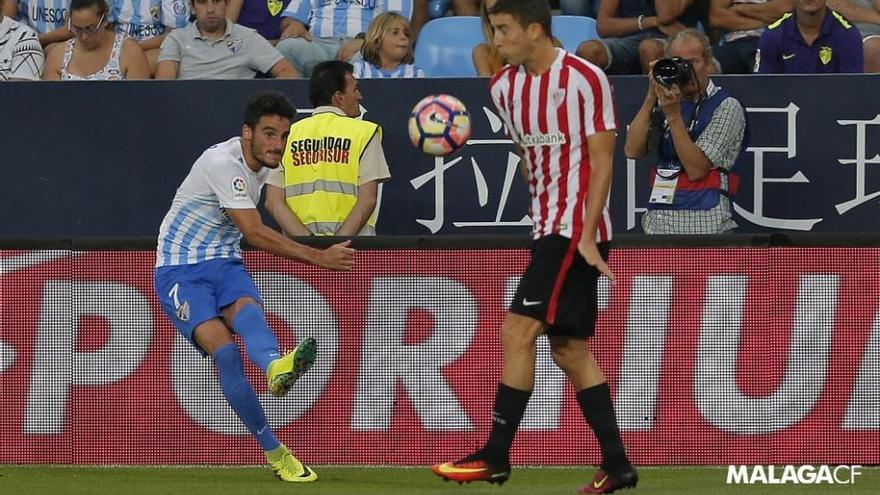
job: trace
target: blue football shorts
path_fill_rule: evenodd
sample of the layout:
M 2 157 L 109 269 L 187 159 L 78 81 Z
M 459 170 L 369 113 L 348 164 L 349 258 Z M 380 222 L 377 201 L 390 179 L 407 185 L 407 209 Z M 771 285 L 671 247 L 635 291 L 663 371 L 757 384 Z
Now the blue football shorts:
M 194 342 L 193 333 L 198 325 L 221 315 L 221 309 L 244 297 L 251 297 L 263 304 L 259 292 L 241 260 L 234 258 L 221 258 L 193 264 L 157 267 L 154 274 L 154 284 L 158 299 L 163 310 L 178 330 L 203 356 L 208 355 Z

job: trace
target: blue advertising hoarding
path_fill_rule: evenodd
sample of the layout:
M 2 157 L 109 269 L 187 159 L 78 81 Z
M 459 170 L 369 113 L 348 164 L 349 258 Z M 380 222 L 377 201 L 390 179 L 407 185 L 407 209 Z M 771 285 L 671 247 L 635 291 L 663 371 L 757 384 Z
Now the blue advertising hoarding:
M 85 84 L 41 83 L 4 85 L 0 95 L 2 148 L 0 162 L 7 184 L 2 212 L 3 236 L 154 236 L 176 188 L 198 155 L 208 146 L 240 133 L 246 95 L 263 88 L 286 92 L 305 117 L 310 108 L 305 81 L 256 81 L 128 82 L 124 84 Z M 747 106 L 751 137 L 735 208 L 740 232 L 752 233 L 782 230 L 820 232 L 870 232 L 880 230 L 880 108 L 876 95 L 879 75 L 832 75 L 828 76 L 731 76 L 714 78 Z M 364 118 L 383 125 L 384 146 L 393 177 L 382 189 L 378 230 L 380 234 L 408 235 L 443 234 L 515 234 L 529 231 L 527 188 L 518 174 L 516 157 L 489 97 L 486 79 L 362 80 Z M 649 164 L 625 159 L 622 152 L 626 126 L 641 104 L 647 84 L 644 77 L 613 78 L 620 124 L 610 202 L 615 232 L 640 232 L 639 219 L 648 195 Z M 412 106 L 425 95 L 446 92 L 463 100 L 470 110 L 474 131 L 466 147 L 450 157 L 436 158 L 422 154 L 408 143 L 406 121 Z

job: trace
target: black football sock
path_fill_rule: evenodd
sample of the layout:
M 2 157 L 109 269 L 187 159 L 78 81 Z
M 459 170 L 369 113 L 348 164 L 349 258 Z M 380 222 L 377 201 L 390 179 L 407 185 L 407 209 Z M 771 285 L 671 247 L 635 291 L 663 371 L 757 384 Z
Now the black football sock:
M 603 383 L 580 391 L 576 395 L 578 403 L 585 418 L 595 434 L 600 446 L 603 458 L 602 468 L 607 471 L 613 471 L 629 464 L 626 456 L 610 394 L 610 389 L 607 383 Z
M 492 414 L 493 425 L 489 438 L 483 451 L 491 462 L 499 464 L 509 464 L 509 454 L 513 440 L 527 405 L 532 392 L 515 389 L 499 382 L 496 394 L 494 408 Z

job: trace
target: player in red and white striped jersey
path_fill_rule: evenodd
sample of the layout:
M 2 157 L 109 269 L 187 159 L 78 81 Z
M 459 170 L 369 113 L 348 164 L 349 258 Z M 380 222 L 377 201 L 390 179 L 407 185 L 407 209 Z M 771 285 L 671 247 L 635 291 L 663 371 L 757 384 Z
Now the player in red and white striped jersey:
M 590 188 L 591 163 L 589 149 L 589 138 L 598 134 L 614 131 L 616 126 L 612 89 L 606 76 L 597 66 L 561 49 L 556 49 L 549 70 L 539 74 L 531 74 L 524 65 L 508 65 L 493 77 L 490 84 L 491 97 L 509 130 L 510 135 L 522 152 L 529 179 L 534 239 L 556 233 L 575 240 L 580 238 L 584 223 L 582 204 Z M 601 216 L 596 230 L 596 242 L 611 240 L 611 219 L 603 199 Z
M 484 448 L 462 459 L 432 466 L 434 473 L 448 480 L 503 482 L 510 476 L 509 450 L 534 386 L 536 339 L 546 332 L 554 361 L 564 371 L 574 387 L 580 408 L 599 441 L 603 456 L 601 468 L 590 484 L 580 489 L 584 493 L 608 493 L 637 484 L 637 474 L 625 454 L 606 379 L 587 346 L 587 338 L 593 335 L 598 309 L 598 278 L 603 273 L 613 281 L 613 275 L 606 262 L 612 225 L 606 203 L 610 187 L 616 124 L 611 85 L 601 70 L 586 61 L 552 45 L 551 13 L 546 0 L 498 0 L 488 13 L 494 32 L 493 41 L 502 57 L 510 63 L 491 79 L 490 94 L 521 156 L 521 170 L 528 183 L 531 196 L 530 214 L 533 220 L 532 259 L 518 287 L 501 331 L 503 354 L 502 377 L 495 396 L 492 431 Z

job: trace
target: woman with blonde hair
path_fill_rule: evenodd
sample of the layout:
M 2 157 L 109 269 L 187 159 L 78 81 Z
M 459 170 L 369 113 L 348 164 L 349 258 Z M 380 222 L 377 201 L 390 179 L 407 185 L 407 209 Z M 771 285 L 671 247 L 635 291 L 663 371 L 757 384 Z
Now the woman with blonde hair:
M 406 18 L 395 12 L 384 12 L 373 19 L 368 28 L 361 51 L 363 60 L 353 64 L 355 78 L 425 78 L 423 70 L 413 64 L 414 56 L 409 24 Z

